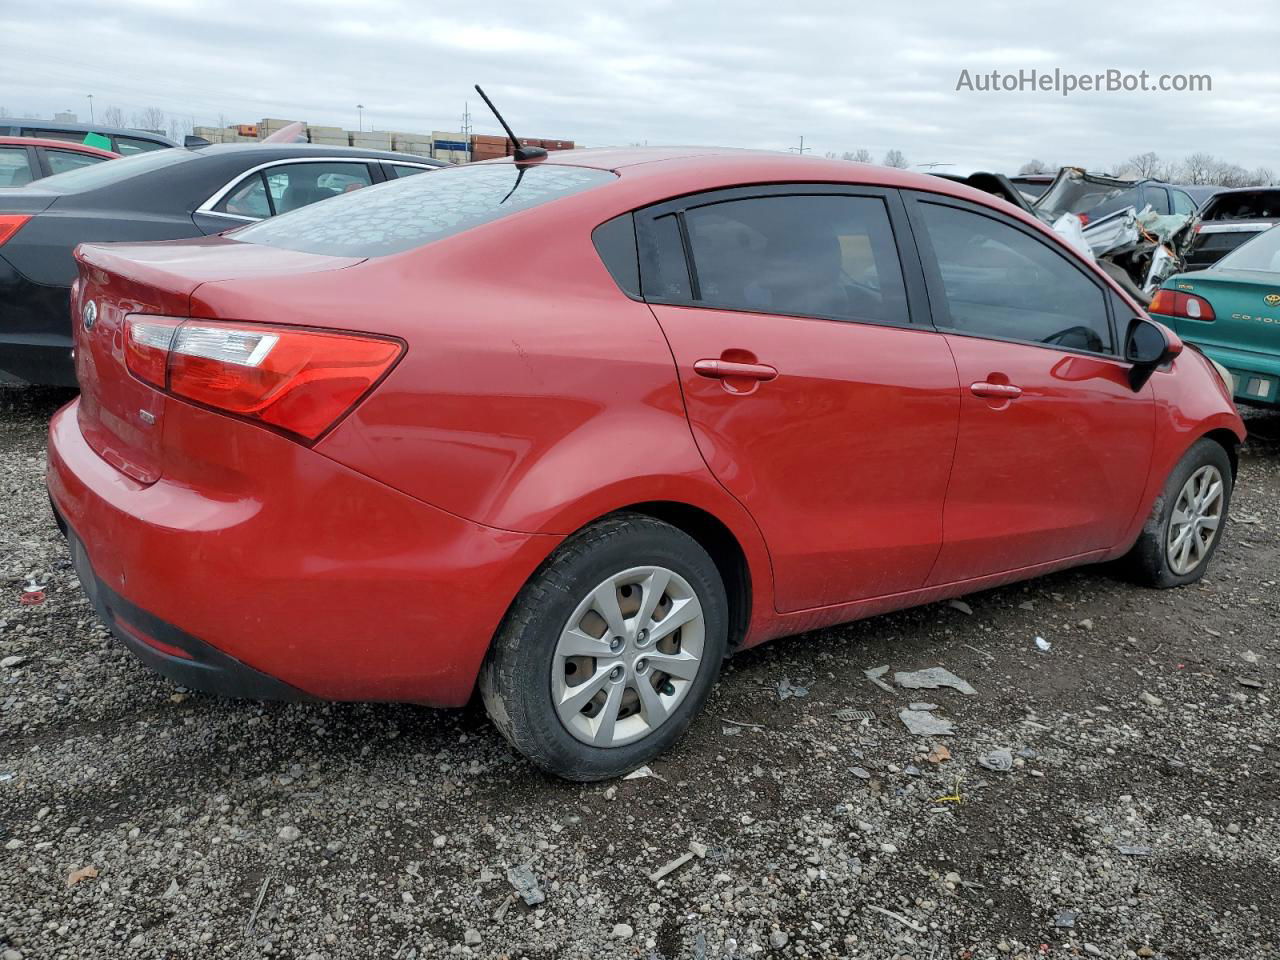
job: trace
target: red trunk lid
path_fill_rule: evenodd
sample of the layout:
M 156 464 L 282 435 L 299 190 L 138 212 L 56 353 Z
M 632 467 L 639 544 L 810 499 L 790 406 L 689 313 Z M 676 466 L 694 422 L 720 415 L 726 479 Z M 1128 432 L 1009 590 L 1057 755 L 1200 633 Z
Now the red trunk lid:
M 359 263 L 359 259 L 328 257 L 237 243 L 217 236 L 195 240 L 141 244 L 82 245 L 76 251 L 80 275 L 73 289 L 71 308 L 77 375 L 81 391 L 78 422 L 87 442 L 99 455 L 139 483 L 153 484 L 163 472 L 163 418 L 167 400 L 163 393 L 129 374 L 124 359 L 125 318 L 132 313 L 188 318 L 191 295 L 202 283 L 253 276 L 285 275 L 343 268 Z

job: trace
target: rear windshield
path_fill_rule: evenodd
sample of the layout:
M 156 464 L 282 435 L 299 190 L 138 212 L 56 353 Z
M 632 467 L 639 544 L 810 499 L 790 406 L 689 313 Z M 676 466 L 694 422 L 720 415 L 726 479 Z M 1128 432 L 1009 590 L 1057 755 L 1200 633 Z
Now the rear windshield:
M 1280 219 L 1280 190 L 1260 190 L 1217 194 L 1207 203 L 1202 214 L 1202 220 L 1235 220 Z
M 43 179 L 38 182 L 39 189 L 68 193 L 81 192 L 101 188 L 164 167 L 197 158 L 198 154 L 182 148 L 166 148 L 76 169 Z
M 429 172 L 334 197 L 232 232 L 234 239 L 302 252 L 343 257 L 372 257 L 400 253 L 521 211 L 612 181 L 616 176 L 608 171 L 557 165 L 542 165 L 519 168 L 510 164 L 465 166 Z
M 1274 272 L 1280 272 L 1280 226 L 1270 229 L 1249 240 L 1217 262 L 1215 269 L 1229 269 Z

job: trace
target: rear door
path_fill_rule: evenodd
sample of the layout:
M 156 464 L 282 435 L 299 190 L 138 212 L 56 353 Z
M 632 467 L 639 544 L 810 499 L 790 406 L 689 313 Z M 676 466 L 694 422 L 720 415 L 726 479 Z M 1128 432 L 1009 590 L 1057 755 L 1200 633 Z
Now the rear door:
M 926 315 L 923 286 L 900 199 L 893 191 L 822 185 L 786 185 L 721 191 L 682 199 L 637 214 L 643 289 L 673 350 L 696 443 L 717 479 L 750 511 L 764 534 L 773 562 L 776 606 L 788 612 L 922 587 L 940 548 L 944 496 L 955 444 L 959 399 L 955 367 L 943 337 L 912 320 Z
M 927 194 L 914 194 L 908 202 L 927 281 L 935 326 L 946 334 L 958 368 L 962 401 L 955 463 L 946 500 L 943 548 L 929 582 L 934 585 L 1020 569 L 1115 546 L 1135 512 L 1148 475 L 1154 435 L 1154 407 L 1150 383 L 1135 394 L 1128 385 L 1129 366 L 1117 356 L 1117 326 L 1125 330 L 1130 316 L 1118 314 L 1113 303 L 1123 303 L 1099 278 L 1038 231 L 988 208 Z

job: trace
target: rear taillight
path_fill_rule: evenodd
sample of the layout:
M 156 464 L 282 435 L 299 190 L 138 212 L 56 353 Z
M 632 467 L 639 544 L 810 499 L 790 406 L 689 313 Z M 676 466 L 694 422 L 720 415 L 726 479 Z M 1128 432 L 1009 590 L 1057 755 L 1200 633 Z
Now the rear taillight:
M 4 245 L 11 238 L 32 218 L 30 214 L 1 214 L 0 219 L 0 246 Z
M 1211 303 L 1199 296 L 1163 289 L 1156 293 L 1148 309 L 1149 313 L 1179 318 L 1186 318 L 1204 321 L 1212 321 L 1216 319 Z
M 127 318 L 126 366 L 133 375 L 180 397 L 224 412 L 274 426 L 309 440 L 315 439 L 345 414 L 394 364 L 404 350 L 398 341 L 372 336 L 273 326 L 132 315 Z

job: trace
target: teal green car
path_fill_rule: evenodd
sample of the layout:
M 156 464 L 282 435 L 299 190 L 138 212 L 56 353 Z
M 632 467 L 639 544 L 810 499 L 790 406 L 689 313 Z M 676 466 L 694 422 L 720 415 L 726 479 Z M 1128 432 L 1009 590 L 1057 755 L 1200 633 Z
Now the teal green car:
M 1237 402 L 1259 406 L 1280 407 L 1280 225 L 1250 240 L 1207 269 L 1169 276 L 1147 310 L 1153 318 L 1173 328 L 1183 339 L 1194 344 L 1230 373 L 1233 394 Z

